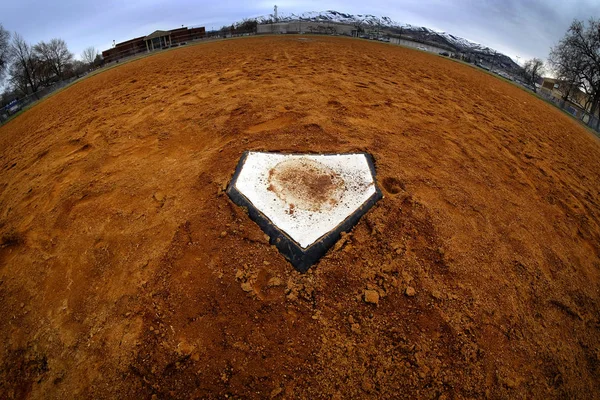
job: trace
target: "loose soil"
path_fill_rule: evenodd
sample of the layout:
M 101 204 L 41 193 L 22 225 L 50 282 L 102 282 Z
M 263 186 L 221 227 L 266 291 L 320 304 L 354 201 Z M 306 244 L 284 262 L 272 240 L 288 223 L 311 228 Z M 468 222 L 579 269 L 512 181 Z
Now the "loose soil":
M 280 162 L 269 171 L 269 185 L 268 189 L 293 208 L 298 207 L 299 209 L 324 212 L 337 204 L 345 189 L 344 180 L 332 169 L 321 163 L 307 159 L 303 160 L 294 159 Z
M 0 398 L 392 398 L 595 398 L 600 391 L 600 141 L 563 113 L 514 86 L 473 68 L 440 57 L 382 43 L 343 38 L 278 36 L 208 43 L 151 56 L 93 76 L 40 103 L 0 129 Z M 243 210 L 233 204 L 223 192 L 245 150 L 293 152 L 370 152 L 375 158 L 379 184 L 386 196 L 305 275 L 295 272 Z

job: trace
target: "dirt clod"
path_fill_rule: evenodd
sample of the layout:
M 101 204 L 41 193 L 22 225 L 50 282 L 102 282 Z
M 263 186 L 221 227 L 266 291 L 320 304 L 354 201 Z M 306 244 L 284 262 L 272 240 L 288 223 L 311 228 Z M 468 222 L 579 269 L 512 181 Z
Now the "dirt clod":
M 365 302 L 377 305 L 379 302 L 380 297 L 378 292 L 375 290 L 369 290 L 369 289 L 364 291 L 364 300 Z
M 278 277 L 273 277 L 269 279 L 268 284 L 269 287 L 275 287 L 280 286 L 283 284 L 282 280 Z
M 241 285 L 242 290 L 246 292 L 250 292 L 254 290 L 252 284 L 248 282 L 243 282 Z

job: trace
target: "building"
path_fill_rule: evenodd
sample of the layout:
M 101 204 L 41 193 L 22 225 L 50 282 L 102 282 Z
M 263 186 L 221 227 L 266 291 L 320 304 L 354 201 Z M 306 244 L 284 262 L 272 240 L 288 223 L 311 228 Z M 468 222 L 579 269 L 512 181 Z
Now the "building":
M 158 30 L 146 36 L 134 38 L 127 41 L 116 44 L 113 48 L 103 51 L 102 55 L 105 62 L 108 63 L 115 61 L 141 53 L 178 46 L 187 42 L 204 38 L 206 34 L 204 27 L 193 28 L 183 27 L 166 31 Z
M 543 78 L 538 93 L 542 96 L 563 108 L 576 117 L 580 118 L 587 123 L 590 115 L 592 103 L 588 94 L 576 87 L 570 87 L 568 82 L 550 78 Z M 594 113 L 593 118 L 600 118 L 600 108 L 597 108 Z M 568 97 L 565 101 L 565 99 L 568 90 Z
M 426 51 L 438 54 L 445 52 L 447 55 L 454 56 L 454 52 L 451 49 L 439 46 L 435 46 L 430 44 L 396 37 L 392 37 L 389 41 L 393 44 L 399 45 L 407 47 L 414 48 L 419 50 Z
M 269 23 L 257 25 L 257 34 L 284 34 L 288 33 L 293 34 L 303 33 L 324 34 L 335 34 L 351 36 L 357 36 L 358 34 L 357 27 L 347 24 L 329 22 L 311 21 L 301 21 L 297 20 L 296 21 Z
M 542 82 L 539 91 L 548 97 L 551 97 L 557 100 L 564 100 L 567 92 L 569 90 L 568 101 L 574 106 L 584 110 L 590 106 L 589 96 L 578 88 L 574 87 L 570 88 L 568 82 L 561 81 L 556 79 L 548 78 L 542 78 Z

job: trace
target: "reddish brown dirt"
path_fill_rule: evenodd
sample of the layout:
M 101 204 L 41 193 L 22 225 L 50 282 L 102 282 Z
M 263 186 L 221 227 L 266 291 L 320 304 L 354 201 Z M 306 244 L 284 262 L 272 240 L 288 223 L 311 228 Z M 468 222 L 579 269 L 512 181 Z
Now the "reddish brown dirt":
M 290 205 L 292 209 L 296 207 L 307 210 L 318 211 L 324 211 L 337 203 L 345 188 L 343 179 L 334 171 L 325 165 L 311 160 L 288 160 L 280 163 L 269 171 L 268 189 L 281 199 Z
M 9 398 L 319 398 L 594 398 L 600 391 L 600 141 L 563 113 L 516 87 L 467 66 L 438 57 L 386 44 L 347 39 L 284 36 L 223 41 L 183 48 L 130 63 L 92 77 L 39 104 L 0 129 L 0 398 Z M 300 276 L 266 240 L 260 229 L 223 192 L 243 151 L 250 149 L 297 152 L 372 152 L 385 196 L 309 273 Z

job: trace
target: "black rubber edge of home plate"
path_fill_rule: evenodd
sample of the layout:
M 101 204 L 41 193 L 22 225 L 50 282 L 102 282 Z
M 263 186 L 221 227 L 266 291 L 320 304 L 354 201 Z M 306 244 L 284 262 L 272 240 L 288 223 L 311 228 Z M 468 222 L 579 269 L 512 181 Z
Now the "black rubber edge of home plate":
M 270 244 L 275 245 L 278 249 L 297 271 L 304 273 L 322 257 L 340 238 L 342 232 L 349 232 L 358 222 L 363 215 L 379 200 L 383 197 L 382 193 L 377 184 L 375 167 L 373 157 L 367 153 L 344 153 L 348 154 L 360 154 L 365 156 L 373 177 L 376 192 L 334 229 L 317 240 L 310 246 L 304 249 L 283 231 L 276 226 L 245 197 L 236 187 L 236 183 L 249 153 L 247 150 L 241 157 L 226 192 L 233 202 L 239 206 L 247 208 L 249 215 L 270 238 Z M 315 154 L 313 155 L 339 155 L 338 154 Z M 301 155 L 296 153 L 289 153 L 289 155 Z

